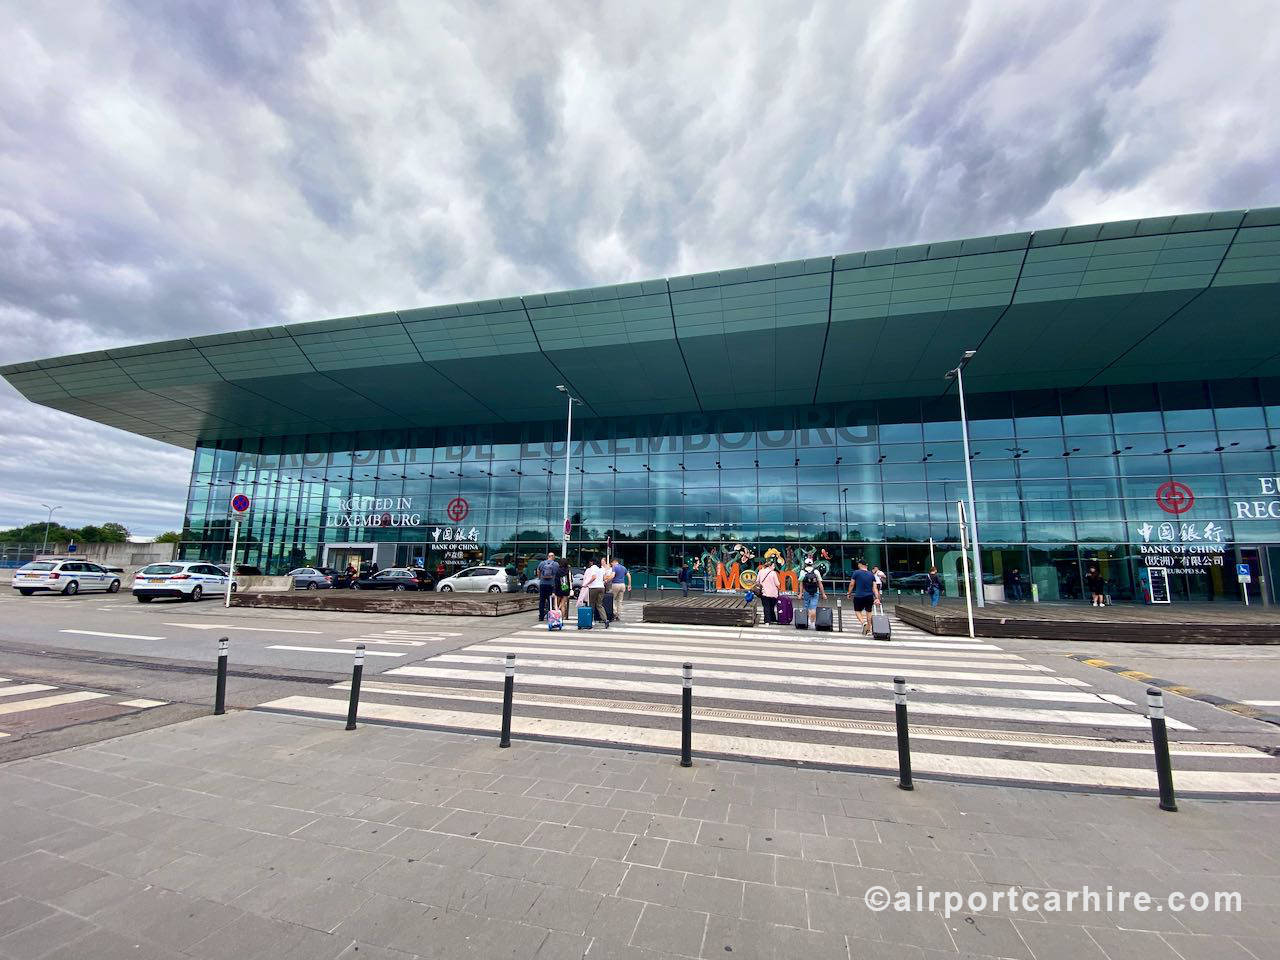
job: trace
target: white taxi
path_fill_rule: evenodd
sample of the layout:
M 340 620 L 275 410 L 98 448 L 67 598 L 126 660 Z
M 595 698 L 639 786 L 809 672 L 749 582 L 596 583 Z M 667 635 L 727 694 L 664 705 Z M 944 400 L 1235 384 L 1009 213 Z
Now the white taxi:
M 184 600 L 197 601 L 206 596 L 223 596 L 227 588 L 228 578 L 225 572 L 213 564 L 202 561 L 175 561 L 150 564 L 136 573 L 131 592 L 139 603 L 146 603 L 157 597 L 166 597 Z M 237 584 L 232 578 L 230 591 L 235 592 Z
M 10 585 L 26 597 L 38 591 L 57 593 L 70 596 L 82 591 L 98 590 L 113 593 L 118 592 L 121 585 L 120 576 L 95 563 L 82 560 L 51 558 L 33 561 L 22 566 L 14 574 Z

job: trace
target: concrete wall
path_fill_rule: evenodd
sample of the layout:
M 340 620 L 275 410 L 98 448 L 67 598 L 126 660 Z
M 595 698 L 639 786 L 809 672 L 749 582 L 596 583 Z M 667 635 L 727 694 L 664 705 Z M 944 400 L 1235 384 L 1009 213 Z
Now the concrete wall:
M 124 567 L 123 587 L 128 590 L 130 579 L 137 570 L 151 563 L 173 561 L 177 555 L 178 543 L 91 543 L 77 542 L 74 557 L 108 566 Z M 70 556 L 67 543 L 51 544 L 47 551 L 40 552 L 37 544 L 32 556 Z

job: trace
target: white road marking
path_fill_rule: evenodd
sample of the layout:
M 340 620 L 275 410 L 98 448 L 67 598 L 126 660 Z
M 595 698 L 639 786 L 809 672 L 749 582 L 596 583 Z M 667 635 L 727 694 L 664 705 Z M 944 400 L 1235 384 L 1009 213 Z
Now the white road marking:
M 954 704 L 917 701 L 910 704 L 913 713 L 986 719 L 1077 725 L 1121 727 L 1146 727 L 1149 722 L 1144 715 L 1116 710 L 1110 713 L 1001 706 L 986 704 Z M 885 710 L 888 698 L 863 698 L 816 694 L 707 686 L 694 680 L 697 695 L 717 699 L 805 706 L 821 706 L 852 710 Z M 672 682 L 625 680 L 611 678 L 537 675 L 528 677 L 525 682 L 539 686 L 622 690 L 673 695 L 679 690 L 678 674 L 672 671 Z M 383 675 L 428 677 L 437 679 L 483 681 L 487 677 L 474 671 L 424 666 L 407 666 L 389 670 Z M 1166 724 L 1173 729 L 1191 730 L 1195 728 L 1169 717 Z
M 942 640 L 922 641 L 877 641 L 869 639 L 847 637 L 842 634 L 832 634 L 833 639 L 809 640 L 809 643 L 838 646 L 858 646 L 865 645 L 920 648 L 983 651 L 988 650 L 1001 650 L 998 646 L 980 642 L 958 642 Z M 659 625 L 645 625 L 644 627 L 616 626 L 601 630 L 605 632 L 617 631 L 625 634 L 641 636 L 668 636 L 675 635 L 716 639 L 732 639 L 751 640 L 753 628 L 743 628 L 739 630 L 728 630 L 687 632 L 689 628 L 680 627 L 675 630 L 654 629 Z
M 509 647 L 559 648 L 581 652 L 601 650 L 667 653 L 673 657 L 700 656 L 707 654 L 746 656 L 781 660 L 791 663 L 817 663 L 858 665 L 877 664 L 945 667 L 949 669 L 968 668 L 997 671 L 1052 673 L 1052 668 L 1043 665 L 997 661 L 957 660 L 937 659 L 927 654 L 894 656 L 890 651 L 883 654 L 871 651 L 850 653 L 802 651 L 789 651 L 775 646 L 763 648 L 747 647 L 734 645 L 692 646 L 676 643 L 609 642 L 585 643 L 569 637 L 557 638 L 519 636 L 486 640 L 472 646 L 505 650 Z
M 891 690 L 889 672 L 883 671 L 881 680 L 854 679 L 847 677 L 807 676 L 800 674 L 781 675 L 714 668 L 702 673 L 697 662 L 694 667 L 699 679 L 707 678 L 715 682 L 735 680 L 838 690 L 844 689 Z M 1045 702 L 1097 702 L 1100 695 L 1073 690 L 1054 690 L 968 686 L 921 683 L 913 681 L 909 686 L 910 691 L 926 694 L 1024 699 Z M 596 672 L 668 677 L 677 676 L 677 665 L 653 666 L 629 664 L 574 662 L 525 657 L 518 659 L 518 666 L 566 670 L 568 676 L 576 672 Z M 451 654 L 434 657 L 429 662 L 485 665 L 497 670 L 503 662 L 493 655 Z M 1108 702 L 1130 705 L 1130 701 L 1107 694 Z M 599 678 L 585 676 L 580 679 L 585 687 L 595 683 Z M 535 683 L 544 678 L 544 674 L 529 674 L 528 680 Z M 486 674 L 476 674 L 478 680 Z
M 1068 764 L 974 756 L 913 753 L 912 764 L 916 773 L 938 773 L 966 777 L 982 777 L 1029 782 L 1155 790 L 1154 772 L 1143 768 L 1110 767 L 1093 764 Z M 897 750 L 750 738 L 699 732 L 695 737 L 695 751 L 712 754 L 877 768 L 897 776 Z M 679 748 L 680 731 L 676 725 L 653 728 L 516 715 L 511 730 L 518 735 L 541 735 L 606 744 L 638 743 L 674 751 Z M 496 727 L 495 717 L 475 713 L 373 703 L 361 704 L 363 717 L 469 730 Z M 1179 788 L 1200 793 L 1280 793 L 1280 774 L 1216 771 L 1179 771 Z M 269 708 L 337 717 L 346 716 L 347 705 L 339 700 L 293 696 L 260 705 Z
M 345 638 L 337 640 L 337 642 L 357 644 L 357 643 L 393 645 L 417 647 L 424 646 L 427 641 L 404 639 L 381 639 L 373 637 L 356 637 L 354 638 Z
M 455 637 L 462 636 L 462 633 L 427 630 L 405 629 L 389 629 L 382 632 L 388 635 L 402 635 L 418 637 Z
M 983 736 L 988 731 L 969 729 L 964 736 L 937 732 L 940 728 L 916 724 L 911 730 L 911 740 L 924 739 L 952 742 L 981 743 L 1037 749 L 1123 753 L 1149 756 L 1152 748 L 1146 742 L 1094 739 L 1081 736 L 1062 735 L 1071 742 L 1058 743 L 1015 739 L 1008 734 L 1003 737 Z M 695 704 L 692 717 L 699 723 L 714 723 L 831 731 L 847 736 L 897 737 L 892 724 L 883 724 L 883 729 L 841 726 L 837 721 L 822 717 L 790 714 L 721 716 L 708 714 Z M 435 688 L 416 685 L 374 682 L 362 686 L 362 694 L 367 694 L 492 703 L 492 693 L 461 688 Z M 1169 744 L 1171 753 L 1178 756 L 1213 757 L 1233 756 L 1257 759 L 1267 754 L 1257 748 L 1228 744 L 1209 744 L 1219 749 L 1204 749 L 1204 745 L 1174 741 Z M 637 702 L 635 707 L 625 707 L 584 697 L 580 702 L 555 702 L 554 707 L 558 709 L 613 713 L 651 717 L 660 712 L 638 708 L 654 706 L 651 702 Z M 346 681 L 332 685 L 329 689 L 349 691 L 351 684 Z M 674 716 L 679 708 L 676 704 L 663 704 L 666 713 Z M 531 700 L 529 705 L 542 706 L 539 701 Z
M 344 648 L 327 648 L 303 646 L 275 645 L 269 645 L 265 649 L 308 652 L 343 654 L 347 656 L 352 656 L 355 650 Z M 395 653 L 379 651 L 366 651 L 366 656 L 394 657 L 398 658 L 406 655 L 403 653 Z
M 56 686 L 34 683 L 17 685 L 9 687 L 0 688 L 0 697 L 6 697 L 57 689 Z
M 1280 707 L 1280 700 L 1245 700 L 1244 703 L 1248 705 L 1272 707 Z
M 319 635 L 324 631 L 257 627 L 236 625 L 216 624 L 198 624 L 182 622 L 165 622 L 164 625 L 168 625 L 200 630 L 246 630 L 256 632 L 264 632 Z
M 158 636 L 134 635 L 75 629 L 63 629 L 59 632 L 74 634 L 112 638 L 146 640 L 164 640 L 166 637 Z
M 0 705 L 0 715 L 4 715 L 42 709 L 53 706 L 98 699 L 106 698 L 109 694 L 88 692 L 75 692 L 30 700 L 8 703 Z
M 782 641 L 765 638 L 711 637 L 667 633 L 661 634 L 626 634 L 616 628 L 597 633 L 568 630 L 553 635 L 550 631 L 533 629 L 516 631 L 508 637 L 555 639 L 569 642 L 588 643 L 621 642 L 632 641 L 670 646 L 677 645 L 690 648 L 723 646 L 729 644 L 738 649 L 747 650 L 755 649 L 774 650 L 786 649 L 791 645 Z M 797 654 L 845 658 L 861 656 L 873 651 L 878 654 L 896 656 L 1005 661 L 1022 661 L 1022 657 L 1001 651 L 993 647 L 988 649 L 996 652 L 973 650 L 912 649 L 894 642 L 888 643 L 869 640 L 837 644 L 809 642 L 795 647 Z M 489 642 L 499 642 L 504 638 L 498 637 Z
M 758 657 L 755 652 L 733 655 L 728 648 L 711 658 L 703 649 L 694 655 L 697 663 L 716 663 L 732 666 L 786 669 L 803 673 L 830 673 L 875 676 L 933 677 L 939 680 L 977 680 L 1000 684 L 1051 684 L 1057 686 L 1089 687 L 1085 682 L 1074 677 L 1057 677 L 1047 673 L 970 673 L 950 668 L 967 666 L 963 663 L 941 663 L 949 669 L 930 669 L 917 663 L 906 663 L 891 658 L 862 660 L 849 663 L 809 663 L 786 654 L 772 654 L 773 659 Z M 507 653 L 555 654 L 565 657 L 578 657 L 588 663 L 595 659 L 641 660 L 670 664 L 675 659 L 685 660 L 672 652 L 649 653 L 650 648 L 616 644 L 608 651 L 597 645 L 589 650 L 573 648 L 569 646 L 539 646 L 522 640 L 517 643 L 502 643 L 494 641 L 462 647 L 461 653 L 483 653 L 495 657 Z M 974 667 L 996 668 L 996 664 L 975 662 Z
M 150 708 L 165 705 L 169 702 L 139 698 L 125 701 L 120 701 L 120 705 L 139 708 Z

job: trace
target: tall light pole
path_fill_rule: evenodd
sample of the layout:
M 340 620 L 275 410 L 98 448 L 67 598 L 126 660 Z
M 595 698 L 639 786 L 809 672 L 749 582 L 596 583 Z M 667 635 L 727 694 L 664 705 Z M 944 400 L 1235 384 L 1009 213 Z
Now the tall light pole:
M 571 395 L 564 384 L 556 385 L 556 389 L 566 395 L 568 403 L 566 442 L 562 538 L 562 555 L 567 565 L 568 561 L 568 544 L 570 532 L 570 524 L 568 508 L 569 498 L 569 485 L 571 465 L 572 412 L 574 404 L 583 402 Z
M 976 350 L 966 350 L 958 366 L 945 374 L 945 379 L 957 381 L 962 430 L 963 452 L 965 466 L 968 507 L 968 520 L 970 539 L 973 555 L 973 574 L 976 587 L 976 601 L 980 608 L 985 606 L 982 574 L 976 516 L 976 506 L 975 502 L 962 372 L 965 366 L 976 354 Z
M 52 506 L 42 503 L 40 505 L 46 508 L 48 512 L 41 553 L 45 553 L 47 549 L 48 536 L 51 523 L 52 513 L 58 509 L 63 508 L 60 506 Z
M 848 487 L 844 487 L 841 491 L 841 536 L 840 538 L 842 542 L 847 538 L 847 497 Z

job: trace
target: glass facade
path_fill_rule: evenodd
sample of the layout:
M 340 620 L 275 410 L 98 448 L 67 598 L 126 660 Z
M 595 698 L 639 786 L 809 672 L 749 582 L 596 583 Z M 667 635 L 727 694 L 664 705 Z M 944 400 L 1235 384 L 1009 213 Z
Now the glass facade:
M 1273 545 L 1280 550 L 1280 503 L 1275 455 L 1280 428 L 1280 381 L 1247 379 L 969 395 L 967 401 L 978 526 L 989 597 L 1079 599 L 1089 565 L 1097 565 L 1114 600 L 1143 600 L 1152 566 L 1166 568 L 1172 599 L 1240 599 L 1235 565 L 1250 563 L 1255 587 L 1269 576 Z M 934 557 L 952 596 L 960 589 L 956 501 L 964 497 L 965 472 L 955 387 L 936 398 L 608 419 L 576 418 L 568 468 L 571 559 L 600 550 L 609 539 L 643 585 L 655 586 L 685 558 L 714 562 L 759 557 L 772 548 L 792 558 L 814 551 L 837 578 L 863 556 L 908 590 Z M 230 541 L 227 502 L 233 490 L 253 497 L 238 560 L 276 574 L 303 564 L 343 565 L 351 558 L 450 569 L 480 561 L 509 562 L 524 571 L 533 556 L 559 547 L 566 466 L 563 421 L 273 438 L 198 447 L 195 454 L 181 556 L 224 561 Z

